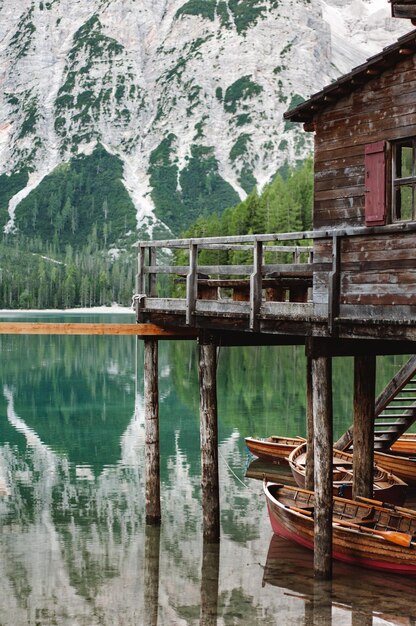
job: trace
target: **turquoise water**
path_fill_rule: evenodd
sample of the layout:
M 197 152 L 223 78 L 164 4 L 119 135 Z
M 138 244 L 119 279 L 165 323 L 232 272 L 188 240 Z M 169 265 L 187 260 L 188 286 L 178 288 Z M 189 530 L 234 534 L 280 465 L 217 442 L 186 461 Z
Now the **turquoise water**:
M 219 548 L 203 545 L 199 485 L 200 477 L 197 352 L 193 342 L 159 342 L 162 524 L 160 530 L 144 527 L 144 428 L 142 371 L 143 345 L 133 337 L 42 336 L 0 336 L 0 626 L 190 625 L 359 624 L 411 624 L 416 613 L 412 608 L 412 583 L 396 582 L 399 591 L 382 594 L 380 579 L 351 568 L 337 572 L 332 591 L 312 583 L 310 554 L 273 542 L 260 482 L 245 477 L 249 458 L 244 443 L 244 436 L 276 434 L 305 435 L 305 360 L 301 348 L 220 349 L 218 372 L 219 418 L 219 452 L 221 499 L 221 540 Z M 334 365 L 335 431 L 340 434 L 351 423 L 352 361 L 337 359 Z M 22 320 L 133 322 L 131 315 L 17 316 Z M 378 388 L 391 377 L 404 359 L 379 359 Z M 345 589 L 345 581 L 354 579 L 353 603 Z

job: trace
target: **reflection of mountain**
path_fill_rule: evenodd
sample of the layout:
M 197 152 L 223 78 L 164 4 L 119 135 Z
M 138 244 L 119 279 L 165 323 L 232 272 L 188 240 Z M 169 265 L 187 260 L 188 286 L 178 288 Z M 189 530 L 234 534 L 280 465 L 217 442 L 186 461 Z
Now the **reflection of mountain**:
M 18 626 L 41 614 L 62 623 L 70 616 L 77 625 L 117 624 L 113 615 L 121 615 L 138 625 L 148 593 L 144 594 L 143 494 L 144 430 L 141 398 L 137 397 L 134 413 L 121 439 L 121 458 L 117 464 L 105 467 L 97 478 L 86 472 L 87 466 L 74 466 L 65 455 L 56 454 L 16 412 L 13 392 L 5 387 L 8 422 L 26 439 L 26 452 L 22 455 L 17 447 L 6 444 L 1 449 L 10 485 L 10 496 L 1 500 L 0 512 L 4 530 L 0 538 L 0 613 L 7 618 L 4 624 Z M 186 625 L 189 615 L 199 616 L 201 553 L 201 519 L 198 497 L 198 477 L 190 476 L 188 463 L 176 440 L 176 451 L 168 460 L 169 482 L 162 486 L 163 514 L 165 522 L 162 528 L 162 565 L 160 575 L 160 624 L 177 623 L 178 616 Z M 224 509 L 232 511 L 232 515 L 225 514 L 224 526 L 230 530 L 224 541 L 225 565 L 232 554 L 232 577 L 228 576 L 221 599 L 221 612 L 235 611 L 235 602 L 245 602 L 255 617 L 259 611 L 250 592 L 248 573 L 235 568 L 235 531 L 245 529 L 245 540 L 239 539 L 240 550 L 247 554 L 247 539 L 258 540 L 258 518 L 262 510 L 258 498 L 252 500 L 248 489 L 244 486 L 237 508 L 233 502 L 234 481 L 227 472 L 232 463 L 242 463 L 233 437 L 221 447 L 222 496 Z

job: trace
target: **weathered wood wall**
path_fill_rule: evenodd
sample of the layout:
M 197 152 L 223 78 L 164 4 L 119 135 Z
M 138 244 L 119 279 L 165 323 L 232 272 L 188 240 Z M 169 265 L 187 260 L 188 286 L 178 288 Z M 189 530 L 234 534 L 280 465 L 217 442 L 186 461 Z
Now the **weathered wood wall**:
M 365 226 L 364 203 L 364 151 L 367 144 L 384 140 L 389 142 L 416 135 L 416 54 L 404 56 L 402 62 L 389 69 L 315 116 L 315 184 L 314 229 Z M 394 317 L 397 312 L 397 306 L 414 306 L 416 302 L 416 263 L 414 257 L 416 235 L 409 233 L 399 233 L 387 238 L 374 236 L 343 238 L 341 244 L 340 311 L 343 316 L 355 316 L 366 305 L 395 306 L 389 313 L 387 307 L 387 317 Z M 314 304 L 322 304 L 328 301 L 328 273 L 318 271 L 314 276 Z M 318 263 L 331 261 L 332 245 L 330 241 L 316 241 L 313 260 Z M 391 207 L 391 180 L 390 149 L 387 143 L 387 212 L 388 220 Z

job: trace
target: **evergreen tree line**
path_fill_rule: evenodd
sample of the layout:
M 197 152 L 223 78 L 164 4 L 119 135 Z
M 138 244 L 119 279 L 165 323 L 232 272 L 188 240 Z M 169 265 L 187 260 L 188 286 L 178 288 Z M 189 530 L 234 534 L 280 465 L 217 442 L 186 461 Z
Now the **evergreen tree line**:
M 234 207 L 226 209 L 221 216 L 214 214 L 207 216 L 202 216 L 184 233 L 184 237 L 192 238 L 196 237 L 227 236 L 267 233 L 297 232 L 311 229 L 312 223 L 313 187 L 313 158 L 309 158 L 296 167 L 288 168 L 281 174 L 277 174 L 271 183 L 264 188 L 263 192 L 259 195 L 256 187 L 245 200 Z M 242 252 L 202 251 L 199 256 L 199 264 L 221 264 L 250 262 L 249 253 Z M 186 252 L 177 252 L 177 264 L 186 263 Z M 287 246 L 294 242 L 286 241 Z M 281 261 L 286 260 L 282 254 Z
M 24 234 L 4 236 L 0 244 L 0 308 L 51 308 L 90 307 L 108 305 L 114 302 L 126 306 L 130 306 L 135 282 L 136 262 L 134 252 L 122 252 L 118 258 L 112 260 L 105 248 L 104 242 L 94 227 L 86 240 L 77 242 L 79 246 L 65 245 L 53 235 L 46 244 L 43 232 L 36 237 L 29 237 Z M 288 168 L 284 175 L 278 174 L 260 195 L 255 188 L 243 202 L 226 210 L 219 216 L 215 214 L 201 216 L 182 236 L 189 237 L 229 236 L 256 233 L 291 232 L 311 229 L 313 188 L 312 158 L 293 169 Z M 239 263 L 251 262 L 246 252 L 202 251 L 199 258 L 200 263 L 214 264 Z M 179 289 L 173 283 L 161 276 L 159 288 L 168 296 Z M 177 254 L 178 265 L 185 262 L 186 251 Z
M 39 242 L 21 237 L 4 238 L 0 245 L 0 308 L 40 308 L 90 307 L 108 305 L 116 302 L 126 306 L 130 305 L 134 286 L 135 263 L 133 254 L 123 254 L 117 259 L 113 260 L 104 251 L 87 247 L 75 251 L 69 245 L 63 255 L 53 255 L 51 250 L 39 249 Z

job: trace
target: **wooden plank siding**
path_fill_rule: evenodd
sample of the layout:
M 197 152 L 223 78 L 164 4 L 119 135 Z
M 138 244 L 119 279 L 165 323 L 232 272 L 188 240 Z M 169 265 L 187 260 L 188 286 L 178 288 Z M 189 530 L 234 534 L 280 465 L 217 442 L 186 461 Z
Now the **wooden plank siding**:
M 414 252 L 416 248 L 416 237 L 412 234 L 396 234 L 389 238 L 383 237 L 362 237 L 342 238 L 340 249 L 341 256 L 340 269 L 340 305 L 401 305 L 416 306 L 416 258 Z M 314 275 L 313 288 L 313 298 L 314 304 L 323 304 L 328 301 L 328 273 L 316 271 Z M 330 241 L 322 241 L 315 244 L 315 257 L 317 263 L 329 263 L 331 259 L 332 249 Z M 356 311 L 350 311 L 354 316 L 360 313 Z
M 406 56 L 392 68 L 386 69 L 378 76 L 322 110 L 314 118 L 315 140 L 315 182 L 314 229 L 356 227 L 365 226 L 365 204 L 364 200 L 365 172 L 364 162 L 366 145 L 387 140 L 387 192 L 386 197 L 388 222 L 390 218 L 391 200 L 391 153 L 388 142 L 416 135 L 416 54 Z M 411 233 L 396 233 L 388 237 L 366 236 L 342 238 L 340 249 L 341 256 L 339 293 L 341 310 L 354 317 L 359 315 L 360 306 L 398 305 L 411 307 L 416 305 L 416 236 Z M 314 275 L 313 302 L 317 305 L 328 302 L 329 273 L 317 271 Z M 331 262 L 332 246 L 330 241 L 315 241 L 314 260 L 315 264 Z

